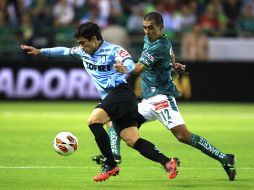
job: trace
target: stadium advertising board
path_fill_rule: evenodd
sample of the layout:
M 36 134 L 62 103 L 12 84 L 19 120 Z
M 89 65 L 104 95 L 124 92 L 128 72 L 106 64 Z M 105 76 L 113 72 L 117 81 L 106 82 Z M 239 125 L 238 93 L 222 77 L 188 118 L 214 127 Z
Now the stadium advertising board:
M 2 64 L 5 66 L 0 68 L 0 99 L 24 99 L 28 100 L 41 99 L 55 100 L 60 99 L 67 99 L 71 100 L 76 99 L 98 99 L 99 97 L 98 93 L 90 78 L 83 68 L 76 63 L 72 64 L 61 64 L 53 62 L 45 65 L 37 64 L 28 63 L 24 64 L 20 63 L 16 64 L 15 63 L 9 64 Z
M 5 62 L 1 63 L 0 72 L 0 100 L 85 100 L 99 99 L 98 93 L 89 76 L 80 62 L 57 61 L 47 60 L 40 60 L 38 61 L 29 61 L 25 63 L 21 62 Z M 254 72 L 254 63 L 248 62 L 247 63 L 239 62 L 223 63 L 225 62 L 201 63 L 184 63 L 182 64 L 186 64 L 189 75 L 180 76 L 180 78 L 175 80 L 178 89 L 182 92 L 183 96 L 177 100 L 206 101 L 254 101 L 254 86 L 252 76 Z M 135 90 L 136 94 L 140 94 L 138 77 L 133 76 L 128 79 Z

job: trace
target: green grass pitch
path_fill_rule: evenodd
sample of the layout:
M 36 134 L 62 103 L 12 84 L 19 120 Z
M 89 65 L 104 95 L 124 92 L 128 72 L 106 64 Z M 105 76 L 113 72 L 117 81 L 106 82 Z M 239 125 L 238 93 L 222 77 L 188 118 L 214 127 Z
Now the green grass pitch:
M 181 160 L 181 165 L 177 178 L 173 180 L 167 179 L 167 175 L 160 165 L 152 162 L 142 157 L 134 150 L 121 143 L 123 162 L 120 166 L 121 170 L 120 175 L 104 182 L 96 183 L 92 181 L 92 176 L 96 174 L 100 169 L 95 163 L 91 162 L 91 156 L 99 153 L 93 137 L 87 126 L 87 117 L 97 102 L 52 103 L 38 102 L 1 102 L 0 107 L 0 190 L 40 190 L 68 189 L 89 190 L 102 189 L 117 190 L 121 189 L 132 190 L 163 190 L 167 189 L 174 190 L 186 189 L 195 190 L 254 190 L 254 104 L 204 103 L 179 103 L 179 107 L 190 131 L 204 137 L 211 143 L 226 153 L 234 153 L 237 157 L 236 163 L 238 174 L 235 182 L 228 181 L 226 174 L 220 164 L 199 151 L 177 141 L 170 132 L 157 121 L 143 125 L 140 131 L 141 136 L 148 139 L 156 144 L 160 150 L 169 156 L 178 156 Z M 54 152 L 52 145 L 53 138 L 59 131 L 71 131 L 79 138 L 79 146 L 77 152 L 69 157 L 63 157 Z

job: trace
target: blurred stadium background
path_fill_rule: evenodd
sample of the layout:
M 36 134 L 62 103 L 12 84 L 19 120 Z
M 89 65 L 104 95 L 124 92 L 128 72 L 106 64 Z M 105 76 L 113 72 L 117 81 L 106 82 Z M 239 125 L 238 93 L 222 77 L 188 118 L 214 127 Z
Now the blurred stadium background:
M 90 21 L 96 22 L 102 29 L 103 36 L 105 40 L 121 45 L 129 51 L 135 60 L 138 60 L 143 44 L 143 35 L 142 22 L 144 14 L 151 11 L 158 11 L 163 15 L 165 26 L 165 32 L 173 45 L 177 61 L 187 65 L 187 70 L 191 72 L 189 76 L 183 76 L 175 82 L 183 93 L 182 100 L 211 101 L 254 101 L 253 73 L 254 69 L 254 0 L 158 0 L 144 1 L 132 0 L 128 1 L 120 0 L 0 0 L 0 100 L 8 100 L 21 99 L 25 100 L 38 99 L 54 100 L 65 99 L 69 100 L 78 99 L 97 99 L 98 95 L 80 62 L 74 59 L 51 59 L 27 56 L 25 52 L 20 50 L 19 45 L 24 44 L 32 45 L 39 48 L 43 47 L 64 46 L 71 47 L 76 45 L 73 37 L 73 33 L 76 27 L 83 22 Z M 132 76 L 130 80 L 135 88 L 136 78 Z

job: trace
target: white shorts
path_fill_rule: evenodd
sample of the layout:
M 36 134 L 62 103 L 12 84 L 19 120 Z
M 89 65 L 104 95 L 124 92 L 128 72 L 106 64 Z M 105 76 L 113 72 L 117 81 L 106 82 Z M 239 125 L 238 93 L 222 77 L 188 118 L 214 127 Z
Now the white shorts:
M 146 122 L 154 121 L 155 120 L 159 120 L 163 125 L 169 129 L 182 124 L 185 124 L 184 120 L 180 112 L 179 111 L 174 97 L 172 97 L 168 98 L 166 95 L 162 95 L 160 94 L 155 96 L 148 99 L 143 99 L 141 103 L 138 104 L 138 109 L 139 113 L 143 115 L 147 121 Z

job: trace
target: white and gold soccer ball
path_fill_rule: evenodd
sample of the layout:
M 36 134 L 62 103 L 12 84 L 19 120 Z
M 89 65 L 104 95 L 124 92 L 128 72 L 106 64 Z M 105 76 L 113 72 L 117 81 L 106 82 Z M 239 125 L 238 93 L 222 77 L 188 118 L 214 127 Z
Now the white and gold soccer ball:
M 59 132 L 54 139 L 53 146 L 56 152 L 61 155 L 66 156 L 73 154 L 77 149 L 78 147 L 78 141 L 77 137 L 76 137 L 70 132 Z

